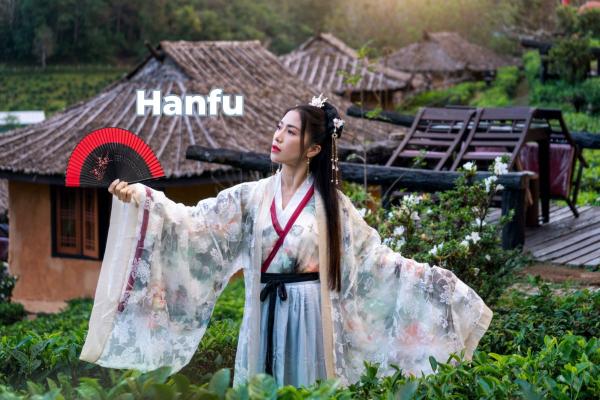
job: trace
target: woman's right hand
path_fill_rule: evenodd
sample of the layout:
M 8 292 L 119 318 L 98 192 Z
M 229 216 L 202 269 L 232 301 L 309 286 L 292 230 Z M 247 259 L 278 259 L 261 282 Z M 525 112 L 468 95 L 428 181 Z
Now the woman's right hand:
M 121 201 L 125 202 L 129 202 L 133 199 L 137 206 L 139 205 L 141 193 L 140 192 L 140 185 L 130 185 L 125 181 L 120 181 L 120 179 L 116 179 L 109 185 L 108 191 L 112 194 L 117 196 Z

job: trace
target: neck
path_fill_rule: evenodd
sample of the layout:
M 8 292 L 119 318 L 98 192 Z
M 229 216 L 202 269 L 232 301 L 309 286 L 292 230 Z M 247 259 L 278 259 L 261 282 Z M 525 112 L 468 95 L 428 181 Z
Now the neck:
M 298 167 L 292 167 L 286 164 L 282 164 L 281 174 L 282 190 L 287 192 L 288 191 L 294 192 L 300 187 L 307 177 L 308 169 L 307 165 L 302 165 Z

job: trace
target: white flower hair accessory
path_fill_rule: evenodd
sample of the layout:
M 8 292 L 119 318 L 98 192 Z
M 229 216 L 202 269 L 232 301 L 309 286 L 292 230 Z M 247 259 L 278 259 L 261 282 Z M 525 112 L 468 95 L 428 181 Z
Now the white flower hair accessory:
M 335 183 L 336 186 L 339 185 L 339 165 L 337 147 L 337 141 L 338 135 L 337 131 L 344 126 L 345 121 L 339 118 L 333 118 L 334 129 L 332 135 L 331 134 L 332 140 L 332 158 L 331 156 L 332 174 L 331 183 Z
M 326 98 L 322 98 L 323 93 L 322 93 L 318 96 L 320 97 L 313 96 L 311 101 L 309 104 L 313 106 L 321 108 L 323 107 L 326 100 L 329 100 Z
M 339 129 L 344 126 L 345 122 L 343 119 L 335 118 L 333 120 L 335 130 L 337 131 Z

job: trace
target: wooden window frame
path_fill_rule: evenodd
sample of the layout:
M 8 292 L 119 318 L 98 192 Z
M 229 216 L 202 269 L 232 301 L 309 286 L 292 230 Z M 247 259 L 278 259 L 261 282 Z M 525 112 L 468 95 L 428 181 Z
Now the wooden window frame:
M 100 260 L 103 255 L 102 242 L 100 226 L 100 217 L 98 195 L 99 197 L 98 189 L 92 188 L 67 188 L 63 186 L 51 185 L 51 210 L 52 257 L 75 258 L 96 260 Z M 63 203 L 63 198 L 70 190 L 75 196 L 75 234 L 76 242 L 74 247 L 65 247 L 61 245 L 61 206 Z M 93 239 L 92 246 L 89 246 L 86 229 L 86 224 L 88 220 L 85 212 L 90 193 L 92 194 L 91 199 L 93 203 L 93 215 L 89 219 L 93 225 Z

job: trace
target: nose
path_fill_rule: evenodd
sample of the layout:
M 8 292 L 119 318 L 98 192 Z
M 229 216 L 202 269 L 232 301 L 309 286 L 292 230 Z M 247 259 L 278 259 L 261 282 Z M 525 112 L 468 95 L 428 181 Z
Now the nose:
M 283 126 L 281 129 L 277 128 L 274 134 L 274 140 L 279 143 L 280 141 L 280 133 L 283 129 Z

